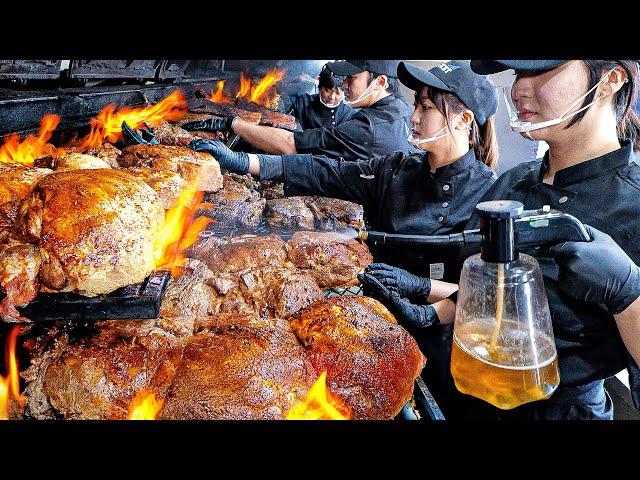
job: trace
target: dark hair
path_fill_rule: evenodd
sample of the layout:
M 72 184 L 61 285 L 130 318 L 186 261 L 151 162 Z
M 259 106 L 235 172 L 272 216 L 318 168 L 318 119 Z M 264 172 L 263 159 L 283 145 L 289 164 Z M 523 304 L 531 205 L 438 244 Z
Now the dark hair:
M 387 77 L 387 86 L 386 91 L 395 95 L 396 97 L 400 93 L 399 82 L 394 78 Z M 368 72 L 368 80 L 367 85 L 370 85 L 374 80 L 381 75 L 376 74 L 372 72 Z
M 474 150 L 476 158 L 485 164 L 491 169 L 495 169 L 498 159 L 498 144 L 494 124 L 494 117 L 492 116 L 486 119 L 485 123 L 481 126 L 477 124 L 475 116 L 471 124 L 470 145 Z M 433 102 L 436 107 L 445 117 L 447 121 L 447 127 L 451 132 L 451 127 L 449 123 L 451 118 L 467 109 L 463 102 L 453 93 L 432 87 L 427 87 L 427 97 Z M 418 100 L 421 92 L 416 92 L 416 103 Z
M 614 102 L 618 137 L 622 140 L 628 140 L 632 143 L 634 151 L 640 151 L 640 120 L 633 109 L 637 99 L 640 80 L 638 62 L 634 60 L 584 60 L 590 75 L 588 89 L 593 88 L 602 77 L 602 75 L 619 65 L 623 67 L 627 73 L 628 80 L 614 96 Z M 589 109 L 575 115 L 565 127 L 568 128 L 580 121 Z M 594 90 L 587 95 L 581 107 L 585 106 L 593 101 L 596 92 Z
M 322 69 L 319 75 L 319 88 L 325 88 L 330 90 L 341 85 L 341 82 L 335 76 L 333 72 L 325 65 Z

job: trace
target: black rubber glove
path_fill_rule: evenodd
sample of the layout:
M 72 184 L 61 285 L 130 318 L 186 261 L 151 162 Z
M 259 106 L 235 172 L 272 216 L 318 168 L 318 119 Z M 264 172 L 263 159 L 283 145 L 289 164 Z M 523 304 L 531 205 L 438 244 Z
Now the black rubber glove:
M 403 298 L 395 291 L 391 291 L 370 274 L 365 273 L 357 275 L 363 286 L 363 294 L 379 300 L 395 317 L 398 323 L 406 327 L 419 328 L 426 328 L 441 323 L 434 307 L 430 305 L 415 305 L 408 300 Z
M 208 152 L 219 162 L 221 166 L 233 173 L 244 174 L 248 173 L 249 169 L 249 158 L 247 154 L 242 152 L 235 152 L 231 150 L 221 141 L 217 140 L 199 139 L 194 139 L 186 146 L 198 152 Z
M 232 131 L 232 123 L 235 117 L 229 118 L 210 118 L 206 120 L 195 121 L 186 123 L 182 125 L 183 129 L 191 131 L 195 130 L 200 131 L 207 131 L 212 132 L 221 131 L 223 132 L 228 131 Z
M 383 285 L 391 291 L 395 291 L 401 296 L 417 302 L 426 302 L 431 290 L 431 282 L 429 278 L 419 277 L 403 269 L 399 268 L 383 263 L 374 263 L 369 265 L 365 268 L 365 272 L 376 278 Z
M 145 129 L 140 129 L 136 130 L 131 127 L 124 120 L 121 125 L 122 134 L 125 145 L 149 144 L 151 145 L 160 143 L 156 138 L 152 128 L 149 126 Z
M 589 242 L 567 242 L 554 246 L 549 249 L 559 267 L 558 283 L 561 290 L 568 295 L 576 299 L 604 305 L 610 313 L 617 314 L 623 311 L 640 296 L 640 269 L 610 236 L 592 227 L 584 225 L 593 239 Z

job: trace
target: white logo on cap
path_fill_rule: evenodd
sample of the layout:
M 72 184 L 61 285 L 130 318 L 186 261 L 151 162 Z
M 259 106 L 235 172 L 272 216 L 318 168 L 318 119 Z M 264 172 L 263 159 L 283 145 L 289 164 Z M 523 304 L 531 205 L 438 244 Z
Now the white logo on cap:
M 458 66 L 454 65 L 450 65 L 446 63 L 441 63 L 443 64 L 438 65 L 438 69 L 439 68 L 445 73 L 449 73 L 458 68 L 460 68 Z

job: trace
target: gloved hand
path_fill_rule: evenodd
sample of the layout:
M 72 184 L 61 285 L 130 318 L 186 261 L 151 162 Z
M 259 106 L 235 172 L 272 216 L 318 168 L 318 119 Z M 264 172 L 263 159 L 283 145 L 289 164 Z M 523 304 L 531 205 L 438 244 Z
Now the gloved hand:
M 186 123 L 182 125 L 182 128 L 186 130 L 193 131 L 193 130 L 214 132 L 219 131 L 232 131 L 232 123 L 235 117 L 229 118 L 210 118 L 206 120 L 195 121 Z
M 424 328 L 439 324 L 440 320 L 435 309 L 432 305 L 415 305 L 408 300 L 403 298 L 395 291 L 391 291 L 370 274 L 365 273 L 357 275 L 363 286 L 363 294 L 375 298 L 385 305 L 395 317 L 398 323 L 406 327 L 420 328 Z
M 365 268 L 365 272 L 376 278 L 380 283 L 391 291 L 397 292 L 401 297 L 405 297 L 417 302 L 426 302 L 431 290 L 431 282 L 429 278 L 419 277 L 403 269 L 399 268 L 383 263 L 374 263 L 369 265 Z
M 617 314 L 623 311 L 640 296 L 640 269 L 610 236 L 592 227 L 584 225 L 593 239 L 589 242 L 567 242 L 551 247 L 549 251 L 560 268 L 558 280 L 560 289 L 568 295 L 576 299 L 595 303 L 604 304 L 608 311 L 613 314 Z
M 248 173 L 249 169 L 249 158 L 247 154 L 242 152 L 235 152 L 231 150 L 221 141 L 217 140 L 199 139 L 194 139 L 186 146 L 198 152 L 208 152 L 217 159 L 221 166 L 233 173 L 244 174 Z
M 131 145 L 144 144 L 159 144 L 159 142 L 156 138 L 152 128 L 148 126 L 147 129 L 141 129 L 136 130 L 131 128 L 124 120 L 121 125 L 123 141 L 127 146 Z

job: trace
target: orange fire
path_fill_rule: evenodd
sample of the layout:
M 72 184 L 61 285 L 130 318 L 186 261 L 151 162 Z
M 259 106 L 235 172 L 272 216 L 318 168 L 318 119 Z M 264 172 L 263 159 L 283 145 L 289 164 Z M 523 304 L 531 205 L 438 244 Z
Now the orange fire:
M 234 99 L 240 99 L 245 98 L 254 103 L 259 104 L 271 109 L 275 108 L 279 100 L 279 96 L 272 87 L 278 82 L 284 78 L 286 71 L 285 69 L 275 69 L 269 71 L 255 86 L 250 78 L 242 71 L 240 75 L 240 85 Z M 214 102 L 233 104 L 234 100 L 223 93 L 223 89 L 225 80 L 217 81 L 217 91 L 206 98 Z
M 249 95 L 251 90 L 251 85 L 252 83 L 250 78 L 246 76 L 244 72 L 241 72 L 240 81 L 240 87 L 235 97 L 236 99 L 245 97 Z
M 274 99 L 265 97 L 265 95 L 271 88 L 273 86 L 284 77 L 287 70 L 281 69 L 279 70 L 270 70 L 260 81 L 252 91 L 250 99 L 252 102 L 261 104 L 267 106 L 271 105 Z M 277 104 L 277 99 L 275 103 Z
M 53 114 L 47 114 L 42 119 L 40 126 L 38 135 L 30 135 L 21 142 L 18 134 L 10 135 L 0 149 L 0 163 L 15 163 L 28 166 L 32 166 L 35 160 L 44 156 L 54 154 L 56 149 L 51 145 L 47 143 L 60 121 L 60 116 Z
M 143 391 L 136 396 L 130 408 L 128 419 L 131 420 L 155 420 L 163 405 L 163 400 L 157 400 L 155 394 L 145 391 Z
M 306 398 L 292 407 L 288 412 L 286 416 L 287 420 L 347 420 L 351 418 L 350 408 L 341 400 L 337 396 L 331 395 L 326 385 L 326 372 L 323 372 L 308 392 Z
M 187 114 L 188 104 L 181 90 L 176 90 L 156 104 L 137 108 L 123 107 L 118 109 L 115 104 L 109 104 L 94 118 L 90 120 L 91 130 L 87 136 L 79 142 L 80 150 L 102 146 L 105 139 L 109 142 L 113 143 L 119 140 L 121 136 L 121 125 L 124 120 L 133 128 L 138 128 L 146 123 L 154 127 L 163 121 L 176 121 L 181 119 Z
M 218 103 L 224 103 L 231 104 L 233 103 L 233 99 L 224 94 L 223 90 L 226 80 L 221 80 L 217 82 L 217 89 L 215 93 L 212 90 L 210 97 L 207 97 L 212 101 Z
M 19 393 L 19 371 L 16 353 L 16 343 L 19 330 L 19 326 L 13 326 L 8 335 L 6 340 L 5 357 L 7 368 L 7 377 L 0 376 L 0 420 L 5 420 L 9 419 L 9 412 L 10 402 L 12 398 L 19 402 L 21 407 L 27 399 Z
M 163 224 L 154 242 L 153 248 L 154 262 L 157 270 L 171 270 L 172 276 L 179 276 L 185 259 L 182 252 L 196 241 L 199 235 L 212 220 L 205 217 L 193 218 L 198 205 L 202 202 L 204 194 L 196 189 L 200 182 L 199 178 L 190 183 L 181 193 L 176 203 L 167 213 Z

